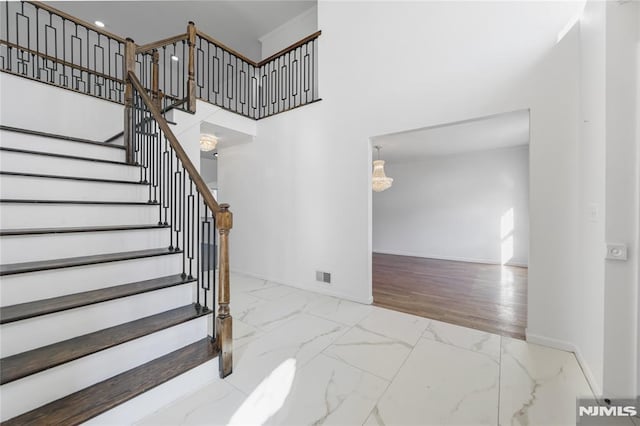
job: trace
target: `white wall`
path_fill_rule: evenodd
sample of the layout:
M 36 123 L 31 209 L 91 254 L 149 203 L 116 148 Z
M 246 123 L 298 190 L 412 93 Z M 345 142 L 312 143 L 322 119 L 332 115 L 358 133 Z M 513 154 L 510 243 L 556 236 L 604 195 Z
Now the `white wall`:
M 605 185 L 606 213 L 605 238 L 607 242 L 620 242 L 628 245 L 630 253 L 635 253 L 638 248 L 636 239 L 639 213 L 636 207 L 640 189 L 637 185 L 637 163 L 636 124 L 637 116 L 635 95 L 637 78 L 636 57 L 638 33 L 637 2 L 607 2 L 606 55 L 606 167 Z M 605 314 L 604 335 L 604 394 L 610 397 L 629 397 L 639 394 L 635 382 L 638 352 L 636 342 L 637 306 L 637 256 L 630 256 L 627 261 L 606 260 L 605 265 L 605 280 L 604 303 Z
M 640 248 L 636 252 L 636 279 L 638 288 L 637 319 L 637 351 L 636 355 L 637 363 L 637 370 L 636 393 L 640 394 Z M 640 73 L 636 73 L 636 146 L 640 147 Z M 636 155 L 636 183 L 640 189 L 640 149 L 638 147 Z M 640 70 L 640 30 L 637 33 L 636 54 L 636 70 Z M 638 217 L 636 237 L 636 247 L 640 247 L 640 217 Z M 640 6 L 637 9 L 637 24 L 640 29 Z M 640 198 L 638 198 L 636 204 L 636 211 L 640 212 Z
M 167 115 L 167 119 L 178 124 L 172 127 L 172 130 L 180 142 L 183 148 L 198 171 L 202 171 L 199 141 L 201 130 L 201 123 L 206 122 L 211 123 L 244 133 L 252 136 L 256 134 L 256 121 L 228 111 L 209 103 L 197 100 L 196 112 L 192 114 L 176 109 L 170 111 Z
M 531 108 L 531 225 L 529 313 L 529 333 L 560 341 L 571 341 L 573 329 L 571 310 L 575 309 L 577 249 L 577 189 L 578 51 L 578 34 L 574 31 L 556 46 L 557 34 L 576 10 L 576 4 L 540 2 L 405 2 L 319 2 L 317 19 L 321 30 L 319 71 L 322 102 L 259 121 L 255 142 L 224 151 L 219 173 L 220 196 L 234 207 L 236 222 L 232 237 L 231 255 L 234 268 L 279 282 L 331 293 L 363 302 L 371 301 L 371 148 L 368 140 L 371 136 L 522 109 Z M 315 270 L 332 272 L 332 286 L 315 283 Z M 386 59 L 371 63 L 383 53 Z
M 0 123 L 9 126 L 75 137 L 85 138 L 98 141 L 103 141 L 123 130 L 124 110 L 123 105 L 118 104 L 24 78 L 5 73 L 0 73 L 0 89 L 2 93 L 0 97 Z
M 596 394 L 602 395 L 604 342 L 604 266 L 605 190 L 604 178 L 605 174 L 605 101 L 606 87 L 605 83 L 606 3 L 599 1 L 589 1 L 586 5 L 580 28 L 581 41 L 580 46 L 581 61 L 580 66 L 581 111 L 579 151 L 578 157 L 580 185 L 579 228 L 581 266 L 577 272 L 580 278 L 580 302 L 574 314 L 581 325 L 574 330 L 574 343 L 579 350 L 578 357 L 582 362 L 583 368 Z
M 200 173 L 203 179 L 208 186 L 212 188 L 217 188 L 217 159 L 212 158 L 211 154 L 204 158 L 201 155 L 200 162 Z
M 262 60 L 304 38 L 318 30 L 318 7 L 314 6 L 283 25 L 262 36 L 259 40 L 261 44 Z
M 388 190 L 373 194 L 373 251 L 384 253 L 463 261 L 500 264 L 504 261 L 511 265 L 526 266 L 528 262 L 529 232 L 528 228 L 529 168 L 528 145 L 520 147 L 479 151 L 453 155 L 429 157 L 401 163 L 385 163 L 386 174 L 394 179 L 393 186 Z

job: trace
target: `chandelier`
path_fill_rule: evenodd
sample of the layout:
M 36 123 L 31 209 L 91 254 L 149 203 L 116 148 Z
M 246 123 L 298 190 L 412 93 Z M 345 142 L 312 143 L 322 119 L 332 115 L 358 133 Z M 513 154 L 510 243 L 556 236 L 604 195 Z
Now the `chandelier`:
M 201 134 L 200 139 L 200 150 L 206 152 L 211 151 L 215 149 L 218 142 L 218 138 L 214 135 L 210 134 Z
M 377 150 L 377 154 L 378 160 L 373 161 L 373 165 L 372 186 L 373 191 L 378 192 L 384 191 L 392 186 L 393 179 L 385 175 L 384 168 L 384 161 L 380 159 L 380 146 L 373 147 Z

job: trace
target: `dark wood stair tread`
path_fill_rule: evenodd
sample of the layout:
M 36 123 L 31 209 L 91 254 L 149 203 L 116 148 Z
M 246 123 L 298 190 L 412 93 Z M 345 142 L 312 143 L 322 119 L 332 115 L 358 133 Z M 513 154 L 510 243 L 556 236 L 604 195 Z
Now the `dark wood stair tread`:
M 0 236 L 10 236 L 31 235 L 48 234 L 71 233 L 87 233 L 96 232 L 119 231 L 144 230 L 159 229 L 170 228 L 169 225 L 148 224 L 150 225 L 122 225 L 100 226 L 72 227 L 35 228 L 0 229 Z
M 63 154 L 28 150 L 9 147 L 0 147 L 0 151 L 3 151 L 16 153 L 34 155 L 44 156 L 74 160 L 95 162 L 102 163 L 119 165 L 131 167 L 142 167 L 138 165 L 129 164 L 125 162 L 95 158 Z
M 0 176 L 9 176 L 26 177 L 41 178 L 52 179 L 69 180 L 90 182 L 99 183 L 127 184 L 140 185 L 148 185 L 148 183 L 137 181 L 111 179 L 95 178 L 76 176 L 41 174 L 34 173 L 14 172 L 0 171 Z
M 160 204 L 156 202 L 111 201 L 89 200 L 45 200 L 37 199 L 39 200 L 29 199 L 0 199 L 0 203 L 9 204 L 66 204 L 89 205 L 109 205 L 132 206 L 154 206 L 156 207 Z
M 192 304 L 101 330 L 4 358 L 0 360 L 0 384 L 5 384 L 86 356 L 159 331 L 194 319 L 212 312 L 198 307 Z
M 0 276 L 63 268 L 96 264 L 151 257 L 176 254 L 182 252 L 178 251 L 173 251 L 166 248 L 161 248 L 157 249 L 152 249 L 124 252 L 102 254 L 69 258 L 8 264 L 0 265 Z
M 192 344 L 116 376 L 4 422 L 6 426 L 34 424 L 77 425 L 111 409 L 216 357 L 219 352 L 210 338 L 205 338 Z
M 103 142 L 81 138 L 62 135 L 39 131 L 27 129 L 8 126 L 4 125 L 0 125 L 0 130 L 45 137 L 62 140 L 74 142 L 78 142 L 101 146 L 104 147 L 120 149 L 124 150 L 125 146 L 104 144 Z
M 184 277 L 180 274 L 167 276 L 84 292 L 67 295 L 8 306 L 0 308 L 0 324 L 8 323 L 89 305 L 161 289 L 194 282 L 195 278 Z

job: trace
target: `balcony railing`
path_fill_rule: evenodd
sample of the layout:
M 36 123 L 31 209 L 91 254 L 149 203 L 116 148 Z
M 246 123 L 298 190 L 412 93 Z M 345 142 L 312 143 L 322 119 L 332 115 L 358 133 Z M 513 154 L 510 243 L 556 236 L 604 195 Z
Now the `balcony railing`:
M 125 52 L 125 39 L 105 31 L 97 27 L 41 3 L 4 1 L 0 9 L 0 67 L 3 71 L 123 104 L 125 81 L 123 63 Z
M 0 70 L 115 102 L 124 103 L 127 74 L 132 70 L 162 112 L 174 107 L 195 113 L 196 98 L 252 119 L 262 119 L 319 100 L 317 67 L 319 31 L 260 62 L 253 61 L 197 29 L 194 23 L 190 22 L 185 33 L 139 47 L 133 41 L 113 34 L 42 3 L 25 1 L 19 2 L 6 1 L 0 10 Z M 135 66 L 131 70 L 131 57 Z

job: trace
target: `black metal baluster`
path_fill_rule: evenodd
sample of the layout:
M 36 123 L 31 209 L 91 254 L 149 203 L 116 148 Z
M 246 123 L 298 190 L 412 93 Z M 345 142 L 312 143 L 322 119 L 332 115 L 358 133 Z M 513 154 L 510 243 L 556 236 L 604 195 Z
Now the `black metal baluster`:
M 175 156 L 176 164 L 176 170 L 174 176 L 174 200 L 173 204 L 175 213 L 174 214 L 174 229 L 176 241 L 175 244 L 175 251 L 179 251 L 180 249 L 179 239 L 181 230 L 180 202 L 181 197 L 180 186 L 181 167 L 177 154 L 173 153 L 172 157 Z
M 156 172 L 155 176 L 154 195 L 154 201 L 159 202 L 161 195 L 160 191 L 161 165 L 161 149 L 162 137 L 163 133 L 159 130 L 157 121 L 154 120 L 154 134 L 156 135 L 155 142 L 156 151 L 155 164 L 155 168 Z
M 202 231 L 200 211 L 200 205 L 201 201 L 200 196 L 200 192 L 196 190 L 197 196 L 195 225 L 196 223 L 196 247 L 197 251 L 196 262 L 196 271 L 197 275 L 196 290 L 196 297 L 197 299 L 196 306 L 200 308 L 200 286 L 202 279 L 202 246 Z
M 174 184 L 175 182 L 175 178 L 173 164 L 173 157 L 174 159 L 173 151 L 171 147 L 169 147 L 168 155 L 169 159 L 169 173 L 167 177 L 169 181 L 169 193 L 170 197 L 169 202 L 169 213 L 171 218 L 170 226 L 171 224 L 171 241 L 169 249 L 175 251 L 177 244 L 177 238 L 174 246 L 174 235 L 176 224 L 175 196 L 176 189 Z
M 315 39 L 311 41 L 312 50 L 312 54 L 311 58 L 312 62 L 311 73 L 311 84 L 312 100 L 313 102 L 316 98 L 316 87 L 315 80 L 316 76 L 315 67 L 315 49 L 316 39 Z
M 213 263 L 211 284 L 208 289 L 212 292 L 212 309 L 215 313 L 216 300 L 215 298 L 217 283 L 216 285 L 216 280 L 217 276 L 216 271 L 218 267 L 218 257 L 217 237 L 218 239 L 217 233 L 216 218 L 215 213 L 212 216 L 212 232 L 213 236 L 212 253 L 212 263 Z M 215 337 L 215 314 L 213 320 L 213 325 L 214 335 Z
M 210 276 L 211 272 L 211 247 L 210 243 L 211 229 L 211 224 L 208 217 L 208 207 L 205 203 L 204 208 L 203 233 L 204 250 L 202 251 L 207 254 L 203 260 L 203 276 L 202 285 L 204 304 L 204 309 L 207 309 L 208 303 L 207 291 L 211 288 Z
M 182 244 L 183 250 L 182 254 L 183 262 L 183 270 L 182 275 L 186 277 L 186 256 L 187 248 L 186 237 L 188 233 L 187 222 L 186 205 L 187 201 L 186 190 L 186 176 L 187 172 L 185 168 L 182 168 L 181 185 L 182 190 L 181 197 L 181 206 L 182 228 Z
M 195 222 L 194 218 L 195 214 L 195 207 L 194 203 L 195 199 L 193 192 L 193 182 L 190 176 L 189 179 L 189 193 L 187 206 L 188 210 L 187 212 L 188 228 L 188 241 L 187 248 L 188 250 L 187 257 L 189 260 L 189 269 L 188 276 L 191 280 L 193 277 L 193 272 L 194 250 L 194 236 Z
M 162 200 L 160 209 L 164 211 L 164 221 L 161 220 L 161 224 L 166 225 L 168 224 L 169 192 L 169 186 L 168 181 L 170 174 L 168 171 L 168 160 L 169 154 L 167 146 L 167 137 L 163 133 L 163 142 L 164 146 L 162 154 L 161 175 L 162 188 L 161 189 L 161 196 Z M 161 218 L 162 220 L 162 213 Z

